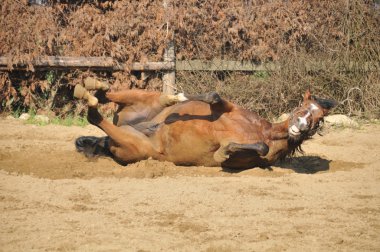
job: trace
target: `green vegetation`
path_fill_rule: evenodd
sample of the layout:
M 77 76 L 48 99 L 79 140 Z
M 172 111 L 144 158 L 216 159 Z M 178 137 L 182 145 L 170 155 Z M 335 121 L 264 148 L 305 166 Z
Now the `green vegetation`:
M 55 71 L 48 71 L 46 74 L 45 78 L 47 81 L 49 85 L 55 84 L 54 83 L 56 79 L 56 75 Z
M 49 123 L 53 124 L 67 126 L 78 126 L 83 127 L 88 125 L 89 124 L 86 118 L 85 117 L 81 117 L 69 116 L 68 117 L 62 118 L 57 117 L 50 121 L 52 122 Z
M 89 124 L 86 118 L 85 117 L 75 116 L 71 116 L 71 115 L 64 117 L 55 117 L 49 120 L 49 122 L 39 120 L 35 113 L 31 112 L 29 112 L 30 118 L 25 122 L 28 124 L 32 124 L 41 126 L 45 126 L 50 124 L 66 126 L 77 126 L 84 127 L 88 125 Z
M 254 72 L 251 76 L 252 79 L 256 78 L 261 79 L 267 79 L 271 76 L 270 75 L 269 71 L 258 71 Z

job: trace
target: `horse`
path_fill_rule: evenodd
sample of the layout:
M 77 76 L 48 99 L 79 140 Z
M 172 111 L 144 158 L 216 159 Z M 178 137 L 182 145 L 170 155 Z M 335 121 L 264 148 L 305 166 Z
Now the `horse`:
M 74 91 L 74 96 L 88 101 L 88 121 L 101 129 L 108 135 L 102 138 L 90 136 L 83 136 L 76 139 L 76 147 L 78 151 L 83 152 L 88 156 L 95 155 L 108 155 L 121 164 L 126 164 L 148 159 L 152 159 L 171 162 L 177 165 L 216 166 L 237 169 L 244 169 L 256 167 L 267 167 L 301 149 L 301 144 L 312 137 L 321 128 L 324 116 L 338 104 L 334 100 L 319 98 L 311 95 L 309 89 L 304 93 L 302 103 L 291 112 L 289 117 L 284 122 L 272 123 L 261 117 L 256 113 L 245 109 L 224 99 L 216 92 L 197 95 L 189 95 L 181 93 L 176 95 L 166 95 L 159 92 L 139 90 L 107 91 L 108 87 L 85 88 L 78 84 Z M 113 102 L 119 105 L 114 117 L 113 123 L 103 118 L 97 108 L 99 103 L 103 103 Z M 97 89 L 95 96 L 90 93 L 88 89 Z

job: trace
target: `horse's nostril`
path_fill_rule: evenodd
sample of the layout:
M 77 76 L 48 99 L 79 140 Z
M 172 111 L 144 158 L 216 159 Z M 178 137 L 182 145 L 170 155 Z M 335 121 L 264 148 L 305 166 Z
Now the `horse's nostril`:
M 305 131 L 308 130 L 308 125 L 304 123 L 300 123 L 302 124 L 299 124 L 299 127 L 301 131 Z
M 299 130 L 303 131 L 307 131 L 308 129 L 308 123 L 306 119 L 301 117 L 298 117 L 297 120 L 297 124 L 296 122 L 298 129 L 299 127 Z

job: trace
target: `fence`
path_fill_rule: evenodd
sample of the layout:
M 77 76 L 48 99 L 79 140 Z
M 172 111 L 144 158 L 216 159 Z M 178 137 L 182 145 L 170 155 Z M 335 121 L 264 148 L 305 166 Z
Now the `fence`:
M 37 59 L 31 62 L 31 65 L 24 64 L 12 65 L 7 64 L 9 61 L 7 57 L 0 57 L 0 71 L 19 70 L 61 70 L 66 71 L 79 69 L 81 70 L 104 71 L 125 71 L 125 70 L 142 72 L 141 77 L 143 79 L 153 71 L 159 71 L 164 72 L 163 78 L 163 92 L 169 94 L 174 93 L 175 85 L 175 75 L 176 71 L 200 71 L 229 72 L 233 71 L 244 72 L 275 71 L 280 69 L 280 64 L 273 63 L 259 64 L 255 64 L 251 62 L 243 61 L 232 61 L 215 59 L 211 61 L 198 60 L 176 61 L 173 48 L 169 48 L 168 52 L 164 54 L 164 61 L 160 62 L 135 62 L 131 64 L 121 63 L 116 61 L 111 57 L 78 57 L 50 56 Z M 353 62 L 337 67 L 342 71 L 356 71 L 359 69 L 366 72 L 377 71 L 380 69 L 380 62 L 372 62 L 358 63 Z M 310 62 L 304 66 L 307 71 L 317 71 L 323 68 L 324 62 Z
M 317 94 L 351 104 L 351 107 L 340 107 L 340 112 L 371 113 L 380 118 L 380 76 L 378 59 L 380 47 L 378 6 L 369 1 L 275 1 L 179 1 L 175 0 L 149 1 L 49 1 L 47 6 L 28 5 L 25 1 L 2 0 L 0 27 L 0 63 L 0 109 L 15 110 L 26 110 L 32 107 L 52 107 L 49 102 L 39 104 L 39 98 L 58 100 L 66 94 L 61 89 L 80 83 L 88 75 L 110 80 L 115 90 L 126 87 L 151 89 L 172 93 L 175 89 L 190 93 L 206 92 L 216 90 L 228 99 L 246 108 L 260 112 L 277 114 L 287 111 L 299 102 L 299 94 L 309 87 Z M 255 64 L 251 62 L 272 62 L 276 63 Z M 90 57 L 70 57 L 66 56 L 94 56 Z M 69 104 L 61 102 L 63 107 Z

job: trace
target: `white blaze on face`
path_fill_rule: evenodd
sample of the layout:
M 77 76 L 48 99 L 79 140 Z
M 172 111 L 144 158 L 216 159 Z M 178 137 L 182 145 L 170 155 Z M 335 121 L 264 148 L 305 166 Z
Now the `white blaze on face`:
M 311 116 L 312 114 L 310 113 L 316 110 L 319 110 L 319 107 L 316 105 L 312 103 L 311 102 L 309 109 L 309 110 L 305 116 L 301 117 L 298 118 L 299 126 L 301 128 L 306 127 L 308 123 L 307 122 L 307 118 Z
M 307 126 L 307 119 L 310 115 L 311 117 L 311 113 L 308 111 L 306 115 L 302 117 L 300 117 L 298 118 L 299 128 L 301 128 L 301 129 Z
M 308 111 L 304 116 L 300 117 L 297 118 L 298 124 L 296 125 L 292 125 L 289 129 L 289 133 L 294 136 L 297 135 L 301 134 L 301 130 L 306 129 L 307 129 L 308 123 L 307 119 L 311 116 L 313 111 L 321 109 L 318 106 L 312 103 L 311 103 L 309 107 Z
M 314 105 L 316 104 L 311 103 L 310 106 L 310 110 L 312 110 L 310 111 L 319 110 L 318 106 Z

